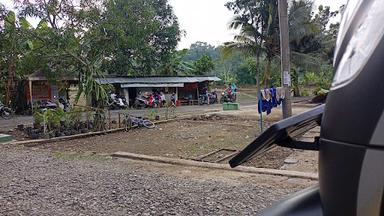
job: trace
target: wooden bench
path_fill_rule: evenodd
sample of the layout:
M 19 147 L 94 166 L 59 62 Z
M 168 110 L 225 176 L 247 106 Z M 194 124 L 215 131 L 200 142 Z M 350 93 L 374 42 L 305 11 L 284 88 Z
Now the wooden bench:
M 198 100 L 179 100 L 181 105 L 198 105 Z

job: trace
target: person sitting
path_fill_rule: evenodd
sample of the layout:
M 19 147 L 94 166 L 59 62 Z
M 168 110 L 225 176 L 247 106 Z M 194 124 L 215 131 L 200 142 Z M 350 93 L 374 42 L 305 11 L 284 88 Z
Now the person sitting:
M 117 95 L 113 92 L 110 94 L 110 98 L 113 100 L 116 100 Z
M 228 97 L 231 101 L 232 99 L 232 89 L 230 83 L 225 91 L 226 92 L 227 92 Z
M 193 105 L 193 98 L 192 94 L 189 94 L 188 97 L 188 103 L 189 105 Z
M 208 89 L 209 88 L 205 87 L 202 89 L 202 94 L 204 98 L 204 102 L 203 102 L 204 104 L 206 100 L 207 104 L 209 104 L 209 100 Z

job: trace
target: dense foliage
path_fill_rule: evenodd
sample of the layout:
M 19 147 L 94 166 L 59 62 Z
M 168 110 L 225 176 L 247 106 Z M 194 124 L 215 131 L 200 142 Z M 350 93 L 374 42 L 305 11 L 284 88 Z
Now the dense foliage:
M 16 16 L 14 12 L 6 10 L 1 4 L 0 15 L 3 19 L 0 25 L 0 39 L 1 43 L 0 64 L 1 79 L 10 81 L 0 86 L 0 95 L 6 95 L 8 103 L 11 94 L 15 88 L 15 81 L 27 75 L 37 71 L 43 72 L 53 82 L 61 76 L 78 76 L 80 81 L 79 92 L 89 98 L 94 96 L 97 100 L 105 101 L 107 91 L 95 81 L 95 77 L 100 77 L 106 74 L 127 75 L 147 75 L 158 74 L 168 66 L 181 35 L 177 18 L 167 0 L 97 0 L 83 0 L 79 1 L 65 0 L 55 0 L 51 1 L 39 0 L 16 0 L 14 4 L 19 12 Z M 41 21 L 37 27 L 33 27 L 26 21 L 26 17 L 32 17 Z
M 258 80 L 263 86 L 280 85 L 279 32 L 277 8 L 277 0 L 230 0 L 224 5 L 235 14 L 228 27 L 239 31 L 232 41 L 216 47 L 204 42 L 196 42 L 188 49 L 176 51 L 176 46 L 184 32 L 180 29 L 178 20 L 167 0 L 48 0 L 14 0 L 18 15 L 0 5 L 0 100 L 8 102 L 16 92 L 16 83 L 27 75 L 38 71 L 42 72 L 53 82 L 63 76 L 76 76 L 80 79 L 79 96 L 84 93 L 87 98 L 93 97 L 100 101 L 106 101 L 106 89 L 95 82 L 95 77 L 101 77 L 107 74 L 124 75 L 204 75 L 211 74 L 219 76 L 226 82 L 236 82 L 240 84 L 255 84 Z M 293 86 L 296 95 L 300 95 L 300 85 L 315 85 L 322 88 L 328 88 L 332 74 L 332 58 L 339 23 L 331 23 L 332 18 L 337 15 L 339 11 L 331 11 L 329 7 L 320 6 L 316 11 L 313 7 L 313 0 L 294 0 L 290 2 L 289 19 Z M 40 21 L 37 26 L 33 26 L 26 20 L 31 17 Z
M 252 56 L 253 60 L 247 61 L 254 65 L 253 69 L 261 73 L 260 81 L 263 86 L 278 85 L 280 82 L 280 69 L 274 65 L 279 58 L 279 31 L 277 11 L 277 0 L 265 0 L 261 1 L 245 0 L 233 0 L 226 4 L 227 8 L 235 14 L 229 28 L 237 29 L 241 32 L 235 37 L 233 42 L 226 42 L 224 52 L 230 52 L 239 51 L 245 56 Z M 293 71 L 293 86 L 295 90 L 295 94 L 300 95 L 299 86 L 305 81 L 303 78 L 306 73 L 314 72 L 320 75 L 330 76 L 332 73 L 331 65 L 338 25 L 330 23 L 331 18 L 338 14 L 338 11 L 331 12 L 329 7 L 319 6 L 318 11 L 313 10 L 313 1 L 307 0 L 293 0 L 290 5 L 289 12 L 289 18 L 292 71 Z

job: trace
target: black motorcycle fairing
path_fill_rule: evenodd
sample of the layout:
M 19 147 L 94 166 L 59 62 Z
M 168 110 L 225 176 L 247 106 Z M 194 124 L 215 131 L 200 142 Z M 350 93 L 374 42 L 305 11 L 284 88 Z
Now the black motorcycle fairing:
M 383 136 L 377 137 L 374 143 L 370 143 L 378 125 L 383 124 L 382 119 L 384 107 L 384 100 L 381 99 L 381 94 L 384 90 L 383 79 L 384 81 L 384 73 L 381 72 L 384 67 L 383 55 L 384 57 L 384 40 L 382 40 L 376 48 L 372 55 L 358 76 L 353 79 L 349 84 L 343 87 L 330 91 L 327 98 L 324 117 L 322 121 L 321 137 L 330 140 L 360 145 L 369 145 L 384 146 L 384 133 L 378 133 Z
M 309 188 L 305 189 L 294 194 L 285 199 L 269 208 L 268 208 L 258 215 L 265 216 L 323 216 L 323 211 L 321 203 L 319 190 L 319 186 L 314 186 Z
M 332 141 L 321 138 L 320 140 L 319 161 L 319 182 L 322 202 L 325 207 L 324 210 L 325 215 L 356 215 L 356 207 L 360 173 L 361 171 L 362 163 L 366 149 L 362 147 Z

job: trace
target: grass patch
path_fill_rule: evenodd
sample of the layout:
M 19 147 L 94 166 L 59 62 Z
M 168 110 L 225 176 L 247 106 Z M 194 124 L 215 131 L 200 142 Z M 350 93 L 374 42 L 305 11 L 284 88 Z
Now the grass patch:
M 237 96 L 238 101 L 241 102 L 245 101 L 246 102 L 251 101 L 255 101 L 256 103 L 257 99 L 257 93 L 255 92 L 239 92 Z

